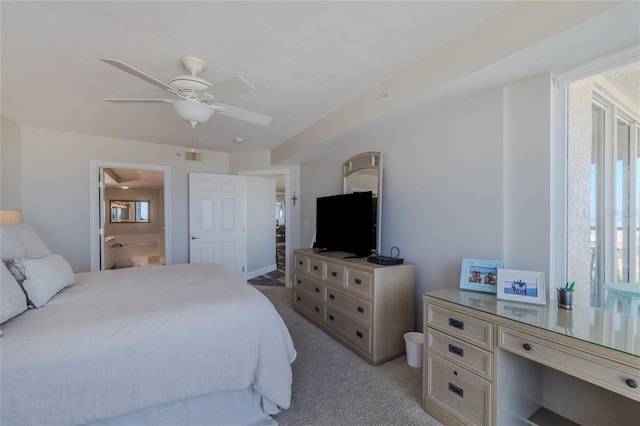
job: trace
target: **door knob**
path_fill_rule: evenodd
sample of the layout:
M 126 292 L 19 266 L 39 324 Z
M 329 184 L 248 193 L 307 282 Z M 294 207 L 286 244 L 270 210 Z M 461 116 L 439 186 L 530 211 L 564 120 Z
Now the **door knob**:
M 193 240 L 199 239 L 200 238 L 195 235 L 192 235 L 191 238 Z

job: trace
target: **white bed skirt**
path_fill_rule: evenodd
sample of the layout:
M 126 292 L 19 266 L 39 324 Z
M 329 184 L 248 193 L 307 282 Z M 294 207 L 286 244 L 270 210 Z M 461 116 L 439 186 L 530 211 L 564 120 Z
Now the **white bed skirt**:
M 219 392 L 140 410 L 112 418 L 91 423 L 90 426 L 142 426 L 146 425 L 153 426 L 203 426 L 226 425 L 278 425 L 276 421 L 261 409 L 261 396 L 252 389 L 230 392 Z

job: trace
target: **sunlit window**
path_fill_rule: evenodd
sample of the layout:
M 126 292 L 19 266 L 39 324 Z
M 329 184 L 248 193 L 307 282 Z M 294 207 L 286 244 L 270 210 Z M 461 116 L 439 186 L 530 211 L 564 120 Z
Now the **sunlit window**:
M 640 137 L 640 91 L 640 62 L 635 62 L 570 84 L 568 93 L 569 99 L 569 114 L 567 212 L 567 276 L 579 283 L 589 286 L 588 300 L 582 301 L 597 307 L 606 307 L 608 293 L 618 289 L 633 291 L 640 288 L 640 160 L 638 144 Z

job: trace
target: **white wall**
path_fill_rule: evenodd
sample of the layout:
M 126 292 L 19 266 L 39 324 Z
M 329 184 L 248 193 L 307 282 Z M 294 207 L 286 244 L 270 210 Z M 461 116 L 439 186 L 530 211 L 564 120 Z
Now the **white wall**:
M 276 189 L 274 177 L 247 176 L 246 181 L 247 233 L 247 275 L 249 279 L 276 269 L 275 250 L 275 193 Z
M 341 163 L 357 152 L 370 151 L 383 151 L 382 252 L 388 255 L 392 246 L 400 247 L 400 257 L 416 265 L 415 303 L 415 327 L 421 330 L 422 293 L 445 287 L 459 287 L 461 260 L 465 258 L 505 260 L 506 267 L 549 272 L 550 242 L 550 147 L 551 143 L 550 116 L 550 75 L 546 74 L 509 86 L 496 89 L 433 114 L 364 139 L 349 141 L 348 147 L 301 166 L 302 189 L 301 246 L 307 247 L 315 226 L 315 198 L 341 192 Z
M 203 150 L 202 163 L 185 161 L 182 156 L 185 149 L 134 141 L 105 138 L 94 136 L 50 131 L 23 127 L 21 131 L 20 173 L 22 184 L 22 195 L 21 206 L 25 220 L 33 225 L 53 252 L 63 254 L 76 272 L 90 270 L 89 241 L 90 237 L 89 220 L 89 173 L 91 160 L 109 161 L 166 166 L 171 168 L 171 201 L 172 263 L 188 263 L 188 172 L 227 173 L 228 158 L 227 154 Z
M 20 209 L 22 196 L 21 191 L 20 164 L 20 127 L 15 123 L 2 115 L 1 119 L 0 156 L 0 207 L 3 209 Z

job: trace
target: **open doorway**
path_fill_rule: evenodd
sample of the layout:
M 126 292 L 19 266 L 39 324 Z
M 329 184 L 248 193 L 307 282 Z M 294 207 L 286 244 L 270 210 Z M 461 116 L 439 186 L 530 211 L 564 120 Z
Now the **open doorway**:
M 105 212 L 104 229 L 104 245 L 100 248 L 104 251 L 102 269 L 120 269 L 132 267 L 140 267 L 165 264 L 164 249 L 165 245 L 164 230 L 164 171 L 101 167 L 103 175 Z
M 97 232 L 91 232 L 90 245 L 91 271 L 157 265 L 171 263 L 170 202 L 170 169 L 165 166 L 159 166 L 99 161 L 91 161 L 90 188 L 90 227 Z
M 249 282 L 253 284 L 290 286 L 290 246 L 289 231 L 286 227 L 291 214 L 285 201 L 291 197 L 289 170 L 274 169 L 260 171 L 242 172 L 238 173 L 247 176 L 247 261 Z

